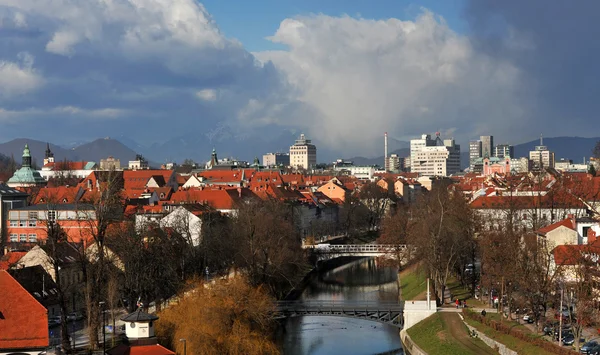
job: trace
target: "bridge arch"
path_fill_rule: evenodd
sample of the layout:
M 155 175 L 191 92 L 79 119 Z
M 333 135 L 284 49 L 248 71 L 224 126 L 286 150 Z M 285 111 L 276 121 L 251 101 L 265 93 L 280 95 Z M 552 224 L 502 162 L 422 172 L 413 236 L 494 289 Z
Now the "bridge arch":
M 277 319 L 302 316 L 328 316 L 361 319 L 380 323 L 393 326 L 399 328 L 403 328 L 403 311 L 404 307 L 403 303 L 393 302 L 376 302 L 362 301 L 358 302 L 350 301 L 279 301 L 274 316 Z

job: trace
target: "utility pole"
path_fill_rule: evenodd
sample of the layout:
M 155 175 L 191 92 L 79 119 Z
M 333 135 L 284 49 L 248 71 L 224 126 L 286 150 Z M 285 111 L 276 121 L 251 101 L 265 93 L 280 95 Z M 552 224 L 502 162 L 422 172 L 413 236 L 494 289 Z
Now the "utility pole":
M 563 293 L 563 289 L 561 286 L 561 298 L 560 302 L 559 319 L 559 345 L 561 344 L 562 340 L 562 329 L 563 311 L 563 297 L 564 291 Z
M 105 302 L 99 302 L 100 307 L 101 306 L 103 321 L 102 334 L 103 332 L 103 354 L 106 354 L 106 325 L 105 314 L 106 316 L 105 307 Z
M 187 354 L 186 344 L 186 340 L 187 339 L 184 338 L 180 339 L 180 342 L 183 342 L 184 350 L 183 355 L 187 355 L 186 352 Z

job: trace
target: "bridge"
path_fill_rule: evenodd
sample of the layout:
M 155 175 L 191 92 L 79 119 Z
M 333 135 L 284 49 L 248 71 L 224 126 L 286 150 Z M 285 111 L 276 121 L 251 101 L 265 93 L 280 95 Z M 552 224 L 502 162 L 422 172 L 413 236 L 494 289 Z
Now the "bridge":
M 403 302 L 353 301 L 324 301 L 313 300 L 309 301 L 278 301 L 275 314 L 275 318 L 283 318 L 299 316 L 331 316 L 355 318 L 378 322 L 400 328 L 403 328 L 403 312 L 404 306 Z
M 303 248 L 311 250 L 318 255 L 318 259 L 322 260 L 334 258 L 342 256 L 372 256 L 370 257 L 382 256 L 397 257 L 399 253 L 401 254 L 405 253 L 407 248 L 406 245 L 378 244 L 355 244 L 353 245 L 321 244 L 315 245 L 304 245 Z

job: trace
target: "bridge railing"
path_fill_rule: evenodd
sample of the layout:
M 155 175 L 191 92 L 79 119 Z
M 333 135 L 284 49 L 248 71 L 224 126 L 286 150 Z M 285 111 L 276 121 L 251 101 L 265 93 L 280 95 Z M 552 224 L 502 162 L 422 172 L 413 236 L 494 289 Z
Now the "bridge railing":
M 392 253 L 397 251 L 406 249 L 406 245 L 375 244 L 359 244 L 355 245 L 321 244 L 319 245 L 308 245 L 303 247 L 306 249 L 313 249 L 318 252 L 335 253 L 337 252 L 342 253 L 354 253 L 352 252 L 361 253 L 369 252 L 376 253 Z
M 296 309 L 380 309 L 401 310 L 405 307 L 403 303 L 395 301 L 352 301 L 344 300 L 346 301 L 324 300 L 312 300 L 306 301 L 299 300 L 295 301 L 277 301 L 277 310 Z

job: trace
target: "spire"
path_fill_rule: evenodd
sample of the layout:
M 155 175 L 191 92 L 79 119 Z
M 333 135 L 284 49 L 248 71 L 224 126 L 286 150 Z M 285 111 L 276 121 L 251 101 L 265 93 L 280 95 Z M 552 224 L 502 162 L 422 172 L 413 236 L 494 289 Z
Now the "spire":
M 27 142 L 23 151 L 22 160 L 22 167 L 31 167 L 31 157 L 29 148 Z
M 45 151 L 45 157 L 46 159 L 50 158 L 55 156 L 54 155 L 50 149 L 49 144 L 50 143 L 47 143 L 47 147 Z

